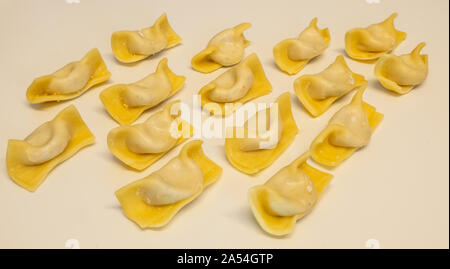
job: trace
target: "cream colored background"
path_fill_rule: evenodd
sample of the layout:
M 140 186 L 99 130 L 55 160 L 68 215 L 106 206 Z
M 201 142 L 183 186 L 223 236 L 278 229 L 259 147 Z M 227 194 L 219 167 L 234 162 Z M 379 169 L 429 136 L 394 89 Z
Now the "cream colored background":
M 370 5 L 364 0 L 338 1 L 260 1 L 229 0 L 225 1 L 104 1 L 80 0 L 79 4 L 68 4 L 65 0 L 31 1 L 0 0 L 0 216 L 0 248 L 64 248 L 67 239 L 78 239 L 82 248 L 365 248 L 367 239 L 378 239 L 381 248 L 449 248 L 449 76 L 448 1 L 382 1 Z M 303 153 L 334 112 L 350 100 L 351 95 L 345 97 L 319 118 L 312 119 L 293 96 L 293 113 L 301 132 L 285 153 L 270 167 L 254 177 L 239 173 L 227 162 L 221 140 L 204 141 L 204 151 L 225 169 L 219 181 L 178 214 L 168 226 L 160 230 L 141 230 L 124 216 L 114 195 L 116 189 L 157 169 L 178 153 L 179 147 L 144 172 L 138 173 L 127 169 L 110 154 L 106 146 L 106 135 L 116 124 L 105 111 L 98 97 L 101 90 L 115 83 L 132 82 L 152 72 L 162 57 L 168 57 L 170 66 L 174 71 L 187 77 L 186 86 L 173 99 L 178 98 L 190 104 L 194 93 L 224 70 L 205 75 L 190 69 L 190 60 L 215 33 L 242 22 L 250 22 L 254 25 L 244 34 L 252 42 L 245 54 L 257 52 L 274 87 L 273 93 L 256 101 L 269 102 L 285 91 L 293 92 L 293 80 L 302 74 L 318 72 L 332 62 L 337 55 L 344 53 L 344 35 L 347 29 L 382 21 L 395 10 L 400 14 L 395 23 L 399 29 L 407 32 L 408 37 L 394 52 L 407 53 L 422 41 L 428 42 L 424 52 L 430 56 L 430 73 L 425 83 L 406 96 L 394 96 L 382 88 L 374 78 L 372 65 L 346 59 L 351 69 L 369 78 L 369 87 L 364 98 L 386 116 L 369 145 L 332 172 L 336 177 L 311 215 L 298 222 L 294 233 L 287 238 L 277 239 L 266 235 L 254 221 L 247 203 L 247 192 L 250 187 L 264 182 L 279 169 Z M 14 184 L 6 174 L 5 159 L 7 140 L 11 138 L 22 139 L 43 122 L 53 118 L 56 113 L 69 104 L 75 104 L 96 137 L 96 145 L 86 148 L 55 169 L 35 193 L 30 193 Z M 25 91 L 34 78 L 54 71 L 71 61 L 78 60 L 93 47 L 99 48 L 112 75 L 108 82 L 71 101 L 49 105 L 30 105 L 25 98 Z M 115 61 L 109 45 L 111 33 L 117 30 L 147 28 L 165 11 L 173 28 L 184 38 L 181 45 L 134 65 L 126 66 Z M 279 71 L 273 63 L 272 47 L 282 39 L 298 35 L 316 15 L 319 19 L 319 27 L 329 27 L 332 40 L 324 55 L 316 59 L 297 75 L 290 77 Z M 141 116 L 140 122 L 149 116 L 151 112 Z

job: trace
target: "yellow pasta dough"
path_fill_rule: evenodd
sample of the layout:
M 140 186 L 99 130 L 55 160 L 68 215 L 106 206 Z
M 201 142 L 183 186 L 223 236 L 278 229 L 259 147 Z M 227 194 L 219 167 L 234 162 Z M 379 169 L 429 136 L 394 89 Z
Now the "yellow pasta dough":
M 94 143 L 94 136 L 83 121 L 75 106 L 71 105 L 57 114 L 54 119 L 43 124 L 32 132 L 28 137 L 23 140 L 18 140 L 12 139 L 8 141 L 8 146 L 6 156 L 7 171 L 11 178 L 20 186 L 32 192 L 36 190 L 45 179 L 52 169 L 64 161 L 68 159 L 81 149 L 89 145 Z
M 296 94 L 300 101 L 306 109 L 312 116 L 316 117 L 322 114 L 338 99 L 353 90 L 367 86 L 367 82 L 363 75 L 357 74 L 352 72 L 346 63 L 343 56 L 341 55 L 336 58 L 335 63 L 333 63 L 320 73 L 312 75 L 305 75 L 301 76 L 294 81 L 294 89 Z
M 343 107 L 332 117 L 324 130 L 315 138 L 310 147 L 311 156 L 317 162 L 326 166 L 335 167 L 348 158 L 358 149 L 369 144 L 372 134 L 383 119 L 383 114 L 377 112 L 375 107 L 363 102 L 362 97 L 365 88 L 361 88 L 355 94 L 351 102 Z
M 111 46 L 116 59 L 124 63 L 133 63 L 144 59 L 161 51 L 178 45 L 182 40 L 180 36 L 173 30 L 168 21 L 166 14 L 164 12 L 156 21 L 153 26 L 136 31 L 118 31 L 113 33 L 111 37 Z
M 376 63 L 374 71 L 376 77 L 385 88 L 399 94 L 406 94 L 415 86 L 421 84 L 426 79 L 428 72 L 428 55 L 420 54 L 421 51 L 426 44 L 422 42 L 409 54 L 399 55 L 401 56 L 393 55 L 384 55 Z
M 316 204 L 323 192 L 329 184 L 333 177 L 332 175 L 317 169 L 311 166 L 306 162 L 309 156 L 309 152 L 306 152 L 287 166 L 281 169 L 264 184 L 252 187 L 249 191 L 249 203 L 254 216 L 261 228 L 270 235 L 279 236 L 283 236 L 292 232 L 295 226 L 296 221 L 302 218 L 309 213 Z
M 218 115 L 226 116 L 232 113 L 241 105 L 253 99 L 271 93 L 272 87 L 266 76 L 263 68 L 259 60 L 257 55 L 254 53 L 247 57 L 238 65 L 226 71 L 204 87 L 199 92 L 200 102 L 203 107 L 212 113 Z
M 78 97 L 92 87 L 109 79 L 111 75 L 106 66 L 97 48 L 90 50 L 80 61 L 71 62 L 55 72 L 51 74 L 36 78 L 28 88 L 26 94 L 27 100 L 31 103 L 42 103 L 52 101 L 59 101 L 72 99 Z
M 355 28 L 347 32 L 345 36 L 345 50 L 350 57 L 356 60 L 369 61 L 377 59 L 381 56 L 395 49 L 406 37 L 406 33 L 396 30 L 394 26 L 394 19 L 397 17 L 398 13 L 394 13 L 384 21 L 380 23 L 370 25 L 366 28 Z
M 203 141 L 197 140 L 193 140 L 184 145 L 179 155 L 170 161 L 163 167 L 144 178 L 131 183 L 116 191 L 116 196 L 122 206 L 123 211 L 128 218 L 136 223 L 142 228 L 155 228 L 164 226 L 175 216 L 178 211 L 201 194 L 204 189 L 214 183 L 220 176 L 222 172 L 222 168 L 216 164 L 204 154 L 201 145 Z
M 231 66 L 240 62 L 244 55 L 245 49 L 250 43 L 249 41 L 245 39 L 243 32 L 252 26 L 250 23 L 242 23 L 234 27 L 227 29 L 215 35 L 209 42 L 206 48 L 193 57 L 191 61 L 192 67 L 197 71 L 204 73 L 210 73 L 224 66 Z
M 157 105 L 170 97 L 180 90 L 185 82 L 185 77 L 177 75 L 170 70 L 167 63 L 167 58 L 163 58 L 159 63 L 155 73 L 149 75 L 139 81 L 129 84 L 119 84 L 109 87 L 101 92 L 100 99 L 108 112 L 119 124 L 126 125 L 133 123 L 144 111 Z
M 290 75 L 294 75 L 304 68 L 309 61 L 323 53 L 328 46 L 330 41 L 330 36 L 328 28 L 320 29 L 317 26 L 317 18 L 314 18 L 310 23 L 310 25 L 296 38 L 290 38 L 282 41 L 275 46 L 273 52 L 274 58 L 277 65 L 282 71 Z
M 108 147 L 112 154 L 128 166 L 137 170 L 141 170 L 145 169 L 155 162 L 165 154 L 191 137 L 193 132 L 193 127 L 188 123 L 184 121 L 177 121 L 179 114 L 179 108 L 175 107 L 181 102 L 177 100 L 166 105 L 161 111 L 157 112 L 148 118 L 144 123 L 128 126 L 119 126 L 110 131 L 107 138 Z M 179 132 L 178 137 L 174 136 L 172 123 Z
M 225 149 L 227 158 L 232 165 L 239 170 L 247 174 L 254 174 L 268 167 L 280 156 L 293 141 L 298 132 L 298 129 L 292 115 L 290 99 L 290 93 L 285 93 L 280 95 L 276 101 L 278 105 L 279 120 L 278 121 L 282 126 L 281 132 L 278 137 L 277 143 L 272 148 L 256 149 L 256 151 L 252 145 L 252 141 L 247 139 L 247 128 L 244 127 L 245 134 L 243 138 L 236 137 L 238 127 L 233 128 L 233 137 L 225 139 Z

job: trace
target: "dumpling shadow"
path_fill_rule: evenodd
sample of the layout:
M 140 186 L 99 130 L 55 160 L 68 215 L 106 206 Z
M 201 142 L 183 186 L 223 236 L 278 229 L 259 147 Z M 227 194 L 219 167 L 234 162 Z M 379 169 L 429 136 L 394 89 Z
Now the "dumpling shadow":
M 30 103 L 26 101 L 23 102 L 25 103 L 31 107 L 32 109 L 37 110 L 46 110 L 53 107 L 66 103 L 71 100 L 65 100 L 61 101 L 53 101 L 41 103 Z
M 371 88 L 373 88 L 378 91 L 381 91 L 387 94 L 392 96 L 397 97 L 401 96 L 401 95 L 387 89 L 383 87 L 381 83 L 376 79 L 372 79 L 368 81 L 368 86 Z
M 346 52 L 344 48 L 337 48 L 339 49 L 335 49 L 334 51 L 340 54 L 341 55 L 342 55 L 350 59 L 353 59 L 349 57 Z
M 122 167 L 123 170 L 136 172 L 138 173 L 143 172 L 147 169 L 139 170 L 135 169 L 127 165 L 114 156 L 109 150 L 104 150 L 98 155 L 101 155 L 102 158 L 108 160 L 117 164 L 116 166 L 118 166 Z
M 242 206 L 240 207 L 235 209 L 228 214 L 227 215 L 234 220 L 239 220 L 239 222 L 243 225 L 247 226 L 251 226 L 253 230 L 257 230 L 260 235 L 266 236 L 268 235 L 259 225 L 256 220 L 253 216 L 253 214 L 249 206 Z
M 369 60 L 365 60 L 355 59 L 349 56 L 345 50 L 344 48 L 337 48 L 339 49 L 335 49 L 335 53 L 336 52 L 340 54 L 341 54 L 348 59 L 350 59 L 354 61 L 366 64 L 371 64 L 375 63 L 378 59 Z
M 301 107 L 301 110 L 306 114 L 309 116 L 314 118 L 309 112 L 303 104 L 299 99 L 295 93 L 294 91 L 294 93 L 291 97 L 291 101 L 294 105 L 294 102 L 297 106 Z
M 161 51 L 151 55 L 149 55 L 145 58 L 142 59 L 135 62 L 126 63 L 120 61 L 115 57 L 113 52 L 110 52 L 106 53 L 107 58 L 112 61 L 113 61 L 118 64 L 123 66 L 132 67 L 136 66 L 145 61 L 158 60 L 158 59 L 161 60 L 166 55 L 166 51 L 178 46 L 182 44 L 177 44 L 177 45 L 169 49 L 165 49 Z
M 308 159 L 315 164 L 315 166 L 319 167 L 320 169 L 318 170 L 323 170 L 325 169 L 327 171 L 331 171 L 331 172 L 335 171 L 337 167 L 341 165 L 342 164 L 332 167 L 334 166 L 327 166 L 320 163 L 315 160 L 312 157 Z
M 39 110 L 44 110 L 63 104 L 67 104 L 76 99 L 81 98 L 86 95 L 93 94 L 92 92 L 108 83 L 110 79 L 107 80 L 102 82 L 95 85 L 91 87 L 80 95 L 77 96 L 73 98 L 65 100 L 54 101 L 50 101 L 39 103 L 31 103 L 27 101 L 24 102 L 32 108 L 32 109 Z

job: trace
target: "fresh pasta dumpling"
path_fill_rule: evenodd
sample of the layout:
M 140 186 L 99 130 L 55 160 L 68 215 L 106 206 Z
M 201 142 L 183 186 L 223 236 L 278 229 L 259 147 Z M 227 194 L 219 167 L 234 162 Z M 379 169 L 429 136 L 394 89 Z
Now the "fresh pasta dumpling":
M 394 13 L 384 21 L 380 23 L 370 25 L 366 28 L 355 28 L 347 32 L 345 36 L 345 50 L 350 57 L 356 60 L 370 61 L 377 59 L 381 56 L 395 49 L 406 37 L 406 33 L 396 30 L 394 26 L 394 19 L 397 17 L 398 13 Z
M 281 169 L 264 184 L 252 187 L 249 191 L 249 203 L 254 216 L 261 228 L 270 235 L 279 236 L 287 235 L 293 231 L 296 221 L 302 218 L 309 213 L 316 204 L 323 192 L 329 184 L 333 177 L 332 175 L 314 168 L 307 163 L 309 152 L 306 152 L 287 166 Z
M 251 43 L 245 39 L 243 32 L 252 26 L 250 23 L 242 23 L 234 27 L 227 29 L 215 35 L 209 42 L 206 48 L 193 57 L 191 61 L 192 67 L 197 71 L 204 73 L 210 73 L 224 66 L 231 66 L 239 63 L 244 56 L 245 48 Z
M 293 141 L 298 132 L 298 129 L 292 115 L 290 99 L 290 94 L 286 92 L 279 96 L 275 103 L 277 106 L 271 106 L 264 110 L 259 111 L 245 123 L 243 127 L 234 127 L 231 132 L 232 136 L 225 139 L 225 149 L 226 155 L 230 163 L 237 169 L 247 174 L 255 174 L 271 165 L 287 148 Z
M 384 55 L 378 60 L 375 66 L 375 75 L 382 85 L 387 89 L 395 92 L 399 94 L 406 94 L 415 86 L 424 82 L 428 74 L 428 55 L 424 54 L 419 54 L 425 45 L 423 41 L 409 54 L 399 55 L 401 56 L 393 55 Z
M 317 26 L 317 18 L 314 18 L 310 23 L 310 25 L 296 38 L 290 38 L 282 41 L 275 46 L 273 50 L 273 54 L 277 65 L 282 71 L 290 75 L 293 75 L 297 73 L 312 59 L 318 56 L 324 52 L 328 46 L 330 41 L 330 36 L 328 28 L 320 29 Z
M 272 89 L 272 86 L 266 76 L 263 68 L 256 54 L 254 53 L 247 57 L 238 65 L 226 71 L 201 89 L 199 93 L 201 105 L 212 113 L 218 115 L 227 116 L 236 110 L 238 106 L 258 97 L 270 93 Z M 226 107 L 228 105 L 233 104 L 233 106 Z
M 72 99 L 81 95 L 92 87 L 109 79 L 112 74 L 108 71 L 99 51 L 95 48 L 90 51 L 79 61 L 71 62 L 55 72 L 51 74 L 36 78 L 28 88 L 26 94 L 27 100 L 31 103 L 42 103 L 52 101 L 59 101 Z
M 57 114 L 54 119 L 43 124 L 36 129 L 28 136 L 23 140 L 10 139 L 8 143 L 6 158 L 7 171 L 11 178 L 20 186 L 32 192 L 36 190 L 45 179 L 54 167 L 68 159 L 81 149 L 89 145 L 94 143 L 94 136 L 84 122 L 81 117 L 75 106 L 71 105 Z
M 118 31 L 113 33 L 111 37 L 111 45 L 113 53 L 117 60 L 124 63 L 133 63 L 144 59 L 161 51 L 178 45 L 182 40 L 180 36 L 173 30 L 168 21 L 166 13 L 164 13 L 156 21 L 153 26 L 136 31 Z
M 126 216 L 131 220 L 138 224 L 141 228 L 156 228 L 164 226 L 175 216 L 178 211 L 201 194 L 204 189 L 214 183 L 220 176 L 223 169 L 205 155 L 201 146 L 202 140 L 194 140 L 184 145 L 179 154 L 160 169 L 141 179 L 131 183 L 123 187 L 116 191 L 116 196 L 119 201 Z
M 333 167 L 337 166 L 343 161 L 351 156 L 356 150 L 369 144 L 372 134 L 383 119 L 383 114 L 376 111 L 376 108 L 364 102 L 362 98 L 364 92 L 366 88 L 360 88 L 355 94 L 351 102 L 344 106 L 333 115 L 325 129 L 315 138 L 310 147 L 311 156 L 317 162 L 323 165 Z
M 343 56 L 341 55 L 336 58 L 336 60 L 324 70 L 319 73 L 312 75 L 305 75 L 301 76 L 294 81 L 294 89 L 296 94 L 300 101 L 306 109 L 312 116 L 317 117 L 326 111 L 337 99 L 358 88 L 367 86 L 367 82 L 363 75 L 353 73 L 346 63 Z
M 179 118 L 181 111 L 179 107 L 180 101 L 178 100 L 168 104 L 161 110 L 153 114 L 143 123 L 127 126 L 120 126 L 115 128 L 108 133 L 107 140 L 108 147 L 112 154 L 127 165 L 138 170 L 142 170 L 148 167 L 173 148 L 187 140 L 192 134 L 193 130 L 189 123 L 183 121 Z
M 154 107 L 170 97 L 181 89 L 185 81 L 185 77 L 177 75 L 170 70 L 168 66 L 168 61 L 165 57 L 159 63 L 155 72 L 136 82 L 129 84 L 119 84 L 109 87 L 101 92 L 100 98 L 108 113 L 119 123 L 123 125 L 127 125 L 132 123 L 147 109 Z

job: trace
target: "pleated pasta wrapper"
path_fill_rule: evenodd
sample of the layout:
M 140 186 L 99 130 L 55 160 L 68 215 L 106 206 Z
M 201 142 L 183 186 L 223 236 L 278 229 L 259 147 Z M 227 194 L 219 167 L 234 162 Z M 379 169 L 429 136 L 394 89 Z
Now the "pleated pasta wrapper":
M 145 105 L 132 106 L 128 105 L 124 99 L 125 92 L 129 89 L 130 86 L 138 84 L 139 82 L 128 84 L 119 84 L 109 87 L 101 92 L 100 98 L 105 108 L 112 118 L 122 125 L 127 125 L 131 124 L 140 117 L 141 114 L 145 111 L 156 106 L 171 97 L 181 89 L 186 79 L 184 76 L 177 75 L 169 69 L 167 57 L 159 62 L 156 72 L 151 74 L 142 80 L 148 79 L 149 77 L 162 72 L 168 78 L 170 85 L 169 91 L 163 98 L 156 100 L 152 100 L 151 104 Z M 159 90 L 159 89 L 151 87 L 144 89 L 149 92 Z
M 126 216 L 137 224 L 142 228 L 155 228 L 162 227 L 169 223 L 179 210 L 191 202 L 202 193 L 205 189 L 218 180 L 222 172 L 222 168 L 215 163 L 205 155 L 201 147 L 202 141 L 198 140 L 193 140 L 184 145 L 178 157 L 194 161 L 200 167 L 203 177 L 202 187 L 192 195 L 186 198 L 170 204 L 160 205 L 151 205 L 145 201 L 139 193 L 141 188 L 145 185 L 146 178 L 140 179 L 125 186 L 116 191 L 116 196 L 122 206 L 123 211 Z
M 426 78 L 428 74 L 428 55 L 420 54 L 420 52 L 426 44 L 422 42 L 409 54 L 399 55 L 401 56 L 393 55 L 383 55 L 376 63 L 374 71 L 376 77 L 385 88 L 398 94 L 405 94 L 411 91 L 416 86 L 422 83 Z
M 204 73 L 210 73 L 222 67 L 231 66 L 240 62 L 244 55 L 245 49 L 250 43 L 249 41 L 245 39 L 243 32 L 252 26 L 250 23 L 242 23 L 234 27 L 227 29 L 217 34 L 211 39 L 206 48 L 193 57 L 191 61 L 192 66 L 196 71 Z
M 108 70 L 99 52 L 96 48 L 90 51 L 79 61 L 69 63 L 54 73 L 37 78 L 34 80 L 27 90 L 26 95 L 28 101 L 34 104 L 55 101 L 60 101 L 73 99 L 81 95 L 94 86 L 104 82 L 110 78 L 111 74 Z M 80 86 L 74 89 L 74 85 L 82 85 Z
M 6 156 L 6 164 L 8 173 L 15 183 L 31 192 L 35 191 L 41 184 L 55 167 L 70 158 L 83 148 L 94 143 L 95 138 L 81 117 L 75 106 L 71 105 L 57 114 L 55 118 L 51 121 L 43 124 L 24 140 L 9 139 Z M 52 156 L 47 156 L 49 150 L 53 151 L 55 147 L 59 147 L 61 152 L 54 152 Z M 33 152 L 38 152 L 37 155 L 29 155 Z
M 339 124 L 329 124 L 325 128 L 313 141 L 310 147 L 311 157 L 320 164 L 331 167 L 337 166 L 352 155 L 360 147 L 348 146 L 339 146 L 334 143 L 330 142 L 330 136 L 338 136 L 344 134 L 348 131 L 347 127 Z M 384 115 L 376 111 L 375 107 L 362 101 L 362 95 L 365 89 L 360 89 L 355 94 L 351 102 L 351 103 L 346 106 L 355 105 L 359 103 L 362 105 L 372 134 L 383 119 Z
M 162 51 L 173 47 L 181 43 L 182 39 L 172 28 L 168 21 L 166 13 L 163 13 L 156 21 L 152 27 L 145 28 L 140 31 L 118 31 L 113 33 L 111 37 L 111 45 L 113 53 L 117 60 L 123 63 L 132 63 L 143 60 L 150 56 Z
M 263 185 L 258 185 L 251 188 L 248 193 L 249 199 L 250 207 L 255 218 L 262 229 L 269 234 L 273 236 L 284 236 L 293 232 L 296 222 L 308 214 L 314 207 L 317 201 L 314 202 L 309 209 L 301 213 L 287 216 L 282 216 L 274 214 L 267 208 L 266 203 L 270 201 L 271 196 L 269 194 L 271 191 L 270 187 Z M 309 152 L 306 152 L 283 169 L 291 169 L 295 173 L 305 173 L 310 179 L 317 194 L 318 199 L 320 199 L 324 191 L 332 180 L 333 176 L 330 174 L 322 171 L 311 166 L 306 162 L 309 156 Z
M 394 20 L 399 14 L 394 13 L 381 23 L 373 24 L 366 28 L 355 28 L 348 31 L 345 36 L 345 49 L 347 54 L 353 59 L 363 61 L 372 61 L 377 59 L 383 55 L 388 53 L 393 50 L 405 39 L 407 35 L 405 32 L 399 31 L 394 27 Z
M 321 29 L 317 27 L 317 18 L 314 18 L 310 23 L 310 25 L 302 32 L 298 38 L 292 38 L 286 39 L 278 43 L 273 49 L 273 53 L 275 61 L 280 70 L 281 70 L 289 75 L 293 75 L 297 73 L 305 67 L 309 61 L 323 53 L 328 46 L 330 41 L 330 34 L 328 28 Z
M 272 86 L 266 76 L 263 68 L 259 60 L 257 55 L 254 53 L 247 57 L 238 65 L 226 71 L 217 78 L 203 87 L 199 90 L 199 95 L 201 106 L 215 115 L 226 116 L 231 114 L 242 105 L 250 101 L 259 97 L 270 93 L 272 89 Z M 210 97 L 211 93 L 220 86 L 216 81 L 226 76 L 230 76 L 230 72 L 233 76 L 233 85 L 227 88 L 228 91 L 233 90 L 234 87 L 242 81 L 239 80 L 243 80 L 246 78 L 240 77 L 236 74 L 238 68 L 247 68 L 250 70 L 253 81 L 247 88 L 247 90 L 243 96 L 238 98 L 235 100 L 230 100 L 227 102 L 217 102 Z
M 351 82 L 347 85 L 344 88 L 341 92 L 335 95 L 326 96 L 325 98 L 317 98 L 310 92 L 319 89 L 325 89 L 328 84 L 333 86 L 328 90 L 334 91 L 339 82 L 331 80 L 325 77 L 320 73 L 312 75 L 305 75 L 301 76 L 294 81 L 294 90 L 299 100 L 310 114 L 314 117 L 319 116 L 328 110 L 331 105 L 338 99 L 352 91 L 363 87 L 367 87 L 367 82 L 363 75 L 352 72 L 346 63 L 343 56 L 339 55 L 336 59 L 328 68 L 323 71 L 328 71 L 332 67 L 335 71 L 335 79 L 339 80 L 343 79 L 342 73 L 349 74 Z
M 140 171 L 145 169 L 154 163 L 171 150 L 189 139 L 193 133 L 193 127 L 188 122 L 180 120 L 179 122 L 176 122 L 178 131 L 180 132 L 179 136 L 176 140 L 175 144 L 166 151 L 155 153 L 136 153 L 128 146 L 127 142 L 131 133 L 135 131 L 136 127 L 135 125 L 127 126 L 120 126 L 115 128 L 109 132 L 107 139 L 108 148 L 113 155 L 129 167 Z M 177 105 L 181 101 L 177 100 L 166 105 L 161 112 L 170 111 L 173 106 Z M 151 141 L 152 137 L 145 137 Z M 170 134 L 170 129 L 166 131 Z M 157 137 L 158 140 L 163 138 Z

